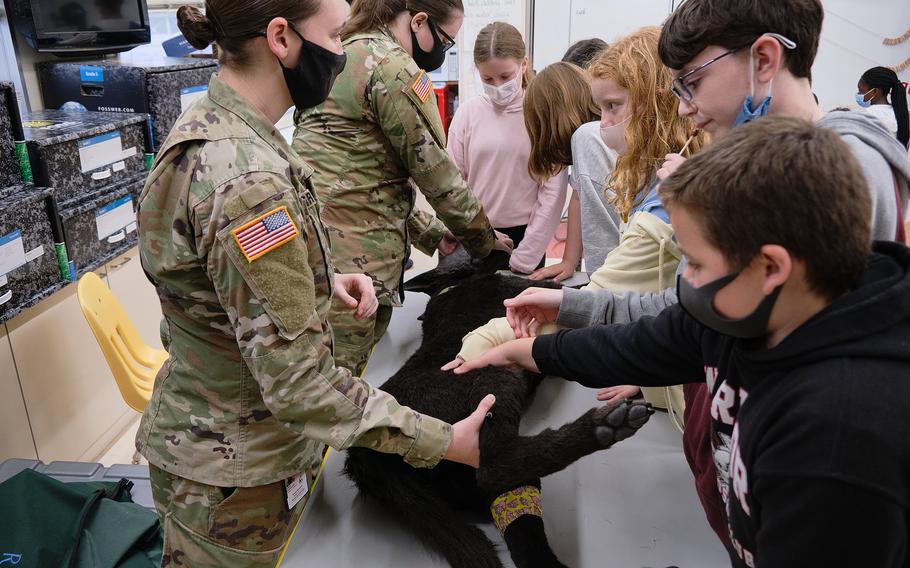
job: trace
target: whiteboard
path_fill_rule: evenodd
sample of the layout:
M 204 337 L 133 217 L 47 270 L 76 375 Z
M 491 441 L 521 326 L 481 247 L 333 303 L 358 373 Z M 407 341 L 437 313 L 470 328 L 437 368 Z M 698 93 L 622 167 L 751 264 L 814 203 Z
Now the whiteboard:
M 660 25 L 671 13 L 672 2 L 667 0 L 640 0 L 633 2 L 622 0 L 534 0 L 534 43 L 533 47 L 534 69 L 538 71 L 550 64 L 560 60 L 568 47 L 577 41 L 585 39 L 598 38 L 610 43 L 644 26 Z
M 503 21 L 515 26 L 528 42 L 529 1 L 525 0 L 464 0 L 465 18 L 458 37 L 459 53 L 458 67 L 459 71 L 459 98 L 462 102 L 481 92 L 480 80 L 473 61 L 473 53 L 475 40 L 478 33 L 484 26 L 495 21 Z

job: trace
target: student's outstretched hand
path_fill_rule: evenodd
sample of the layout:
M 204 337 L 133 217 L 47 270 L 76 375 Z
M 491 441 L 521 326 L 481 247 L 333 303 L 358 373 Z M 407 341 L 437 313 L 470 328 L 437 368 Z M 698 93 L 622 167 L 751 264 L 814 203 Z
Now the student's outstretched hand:
M 495 403 L 495 396 L 489 393 L 480 403 L 474 412 L 469 416 L 453 425 L 452 439 L 443 459 L 471 466 L 475 468 L 479 467 L 480 456 L 479 447 L 479 432 L 486 416 Z
M 553 279 L 557 283 L 574 275 L 577 262 L 563 261 L 559 263 L 541 268 L 535 271 L 528 277 L 530 280 L 537 281 L 548 279 Z
M 336 274 L 334 278 L 334 285 L 333 290 L 334 296 L 351 309 L 356 308 L 355 319 L 360 320 L 373 315 L 378 308 L 378 304 L 372 279 L 364 274 Z
M 458 248 L 459 242 L 450 231 L 446 231 L 442 238 L 437 245 L 437 249 L 441 257 L 449 256 Z
M 666 180 L 669 177 L 676 171 L 681 164 L 688 159 L 679 154 L 673 154 L 668 154 L 665 156 L 665 160 L 661 168 L 657 172 L 657 177 L 662 181 Z
M 448 371 L 456 369 L 466 362 L 461 356 L 456 356 L 453 360 L 441 367 L 441 370 Z
M 597 400 L 606 402 L 609 404 L 617 403 L 627 398 L 631 398 L 641 392 L 641 390 L 638 386 L 628 385 L 619 385 L 600 389 L 597 393 Z
M 519 367 L 532 372 L 540 372 L 532 356 L 533 337 L 513 340 L 491 349 L 475 359 L 461 363 L 453 368 L 455 374 L 462 374 L 489 366 L 502 367 Z M 452 365 L 454 361 L 445 366 Z
M 507 235 L 499 231 L 494 230 L 496 241 L 494 245 L 494 250 L 505 252 L 511 254 L 514 248 L 514 243 L 512 239 Z
M 506 308 L 506 318 L 517 338 L 530 337 L 536 337 L 539 327 L 545 323 L 555 323 L 563 297 L 563 291 L 559 289 L 549 289 L 532 287 L 525 290 L 517 296 L 503 301 Z

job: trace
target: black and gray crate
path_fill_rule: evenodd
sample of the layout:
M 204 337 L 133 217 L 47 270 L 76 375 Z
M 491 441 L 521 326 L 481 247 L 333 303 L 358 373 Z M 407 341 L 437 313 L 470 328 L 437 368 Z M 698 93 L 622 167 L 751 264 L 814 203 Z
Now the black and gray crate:
M 148 465 L 113 465 L 109 467 L 96 463 L 61 461 L 56 461 L 46 464 L 37 460 L 15 459 L 8 459 L 0 464 L 0 484 L 25 470 L 30 469 L 49 476 L 63 483 L 96 481 L 109 482 L 117 482 L 123 477 L 134 483 L 131 492 L 133 502 L 149 509 L 154 509 Z
M 94 270 L 123 253 L 136 244 L 138 239 L 134 197 L 142 188 L 146 177 L 142 174 L 77 199 L 63 202 L 58 205 L 70 261 L 74 263 L 77 278 L 88 271 Z
M 0 190 L 0 322 L 7 320 L 52 294 L 66 284 L 63 277 L 69 273 L 65 265 L 61 271 L 55 250 L 55 232 L 53 224 L 53 190 L 28 186 L 15 186 Z
M 45 110 L 23 114 L 24 131 L 35 185 L 54 188 L 58 203 L 78 198 L 146 172 L 143 149 L 144 145 L 146 116 L 141 114 L 77 112 Z
M 212 59 L 156 57 L 128 54 L 115 59 L 78 62 L 46 62 L 38 64 L 38 73 L 45 105 L 49 108 L 59 108 L 76 103 L 91 111 L 148 113 L 150 119 L 149 144 L 146 151 L 153 153 L 158 150 L 181 113 L 198 97 L 205 94 L 211 75 L 217 71 L 217 63 Z

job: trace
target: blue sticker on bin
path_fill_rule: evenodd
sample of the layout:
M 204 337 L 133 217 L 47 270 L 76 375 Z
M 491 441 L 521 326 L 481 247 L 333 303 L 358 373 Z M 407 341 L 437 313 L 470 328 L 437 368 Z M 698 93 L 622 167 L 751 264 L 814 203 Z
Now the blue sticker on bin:
M 102 67 L 98 66 L 82 65 L 80 68 L 80 77 L 82 82 L 93 82 L 97 83 L 104 82 L 104 71 Z

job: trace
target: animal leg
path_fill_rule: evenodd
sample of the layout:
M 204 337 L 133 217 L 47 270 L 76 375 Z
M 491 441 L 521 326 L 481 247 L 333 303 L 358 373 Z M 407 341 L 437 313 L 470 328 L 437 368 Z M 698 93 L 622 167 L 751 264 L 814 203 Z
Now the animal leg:
M 379 503 L 383 509 L 394 516 L 428 548 L 444 557 L 453 568 L 503 568 L 493 544 L 482 531 L 458 518 L 455 511 L 440 492 L 447 489 L 443 486 L 437 486 L 430 477 L 420 474 L 425 472 L 403 465 L 399 460 L 375 460 L 356 455 L 357 452 L 369 452 L 369 450 L 351 449 L 346 464 L 346 472 L 355 482 L 362 495 Z
M 483 487 L 514 486 L 517 480 L 545 476 L 561 470 L 582 457 L 601 449 L 609 448 L 614 444 L 631 436 L 645 424 L 654 411 L 650 404 L 639 401 L 626 400 L 618 404 L 591 409 L 576 420 L 555 430 L 547 429 L 534 436 L 517 437 L 508 444 L 498 444 L 496 454 L 484 455 L 482 446 L 481 465 L 477 472 L 478 483 Z
M 544 530 L 543 511 L 540 499 L 539 479 L 534 484 L 516 487 L 497 496 L 493 500 L 490 508 L 494 523 L 503 536 L 509 550 L 511 557 L 517 568 L 565 568 L 550 547 Z

